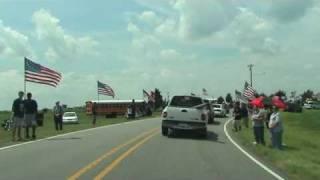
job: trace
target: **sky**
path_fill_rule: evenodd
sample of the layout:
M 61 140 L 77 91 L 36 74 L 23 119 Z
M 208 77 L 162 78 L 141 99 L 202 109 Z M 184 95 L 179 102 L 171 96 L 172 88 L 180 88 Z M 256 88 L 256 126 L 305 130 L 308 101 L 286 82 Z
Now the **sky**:
M 204 87 L 211 97 L 224 96 L 229 92 L 233 94 L 235 89 L 242 90 L 245 81 L 249 81 L 248 64 L 253 64 L 253 86 L 259 92 L 268 94 L 280 89 L 290 92 L 296 90 L 299 94 L 307 89 L 319 92 L 320 75 L 318 71 L 320 67 L 320 0 L 200 0 L 117 0 L 97 1 L 75 0 L 0 0 L 0 109 L 10 109 L 18 91 L 23 90 L 24 57 L 62 73 L 63 79 L 57 88 L 27 82 L 27 91 L 32 92 L 40 107 L 52 107 L 57 100 L 70 106 L 84 105 L 87 100 L 97 99 L 97 79 L 111 86 L 116 94 L 115 99 L 142 99 L 142 89 L 149 91 L 158 87 L 164 96 L 191 93 L 200 94 Z M 112 99 L 102 95 L 100 99 Z

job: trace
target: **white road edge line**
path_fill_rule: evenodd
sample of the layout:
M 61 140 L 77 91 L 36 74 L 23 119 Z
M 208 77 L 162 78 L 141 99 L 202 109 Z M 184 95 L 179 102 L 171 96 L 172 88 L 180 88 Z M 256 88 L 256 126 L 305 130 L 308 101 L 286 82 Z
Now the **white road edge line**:
M 99 129 L 108 128 L 112 127 L 126 124 L 130 124 L 137 123 L 152 119 L 156 119 L 155 118 L 151 118 L 149 119 L 137 120 L 130 122 L 126 122 L 114 124 L 102 126 L 100 127 L 92 128 L 76 131 L 63 134 L 58 135 L 45 138 L 36 140 L 35 141 L 31 141 L 17 144 L 12 145 L 3 147 L 0 148 L 0 151 L 17 147 L 21 146 L 38 142 L 46 140 L 55 139 L 53 138 L 61 137 L 74 134 L 90 131 L 96 130 Z
M 232 120 L 233 119 L 229 119 L 226 123 L 225 121 L 224 127 L 224 131 L 229 140 L 243 153 L 248 157 L 255 163 L 265 170 L 266 171 L 275 177 L 276 179 L 281 180 L 285 180 L 285 179 L 273 171 L 265 165 L 256 159 L 247 152 L 232 139 L 227 130 L 227 126 Z

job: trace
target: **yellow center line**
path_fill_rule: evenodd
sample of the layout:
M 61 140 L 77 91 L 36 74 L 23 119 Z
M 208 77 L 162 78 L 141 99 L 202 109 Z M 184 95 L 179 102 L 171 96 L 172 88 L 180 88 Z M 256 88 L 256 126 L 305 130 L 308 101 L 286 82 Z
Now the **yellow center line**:
M 121 155 L 110 164 L 97 175 L 94 179 L 95 180 L 100 180 L 104 178 L 106 176 L 119 164 L 127 157 L 131 154 L 137 149 L 149 140 L 154 136 L 160 132 L 158 131 L 157 131 L 146 137 L 133 146 Z
M 91 169 L 97 166 L 100 162 L 104 160 L 124 147 L 134 142 L 143 137 L 144 137 L 149 134 L 153 133 L 159 129 L 160 128 L 154 128 L 149 131 L 143 133 L 128 141 L 120 145 L 113 148 L 109 151 L 104 154 L 100 157 L 86 166 L 82 168 L 76 172 L 71 176 L 66 179 L 71 180 L 75 180 L 77 179 L 85 173 Z

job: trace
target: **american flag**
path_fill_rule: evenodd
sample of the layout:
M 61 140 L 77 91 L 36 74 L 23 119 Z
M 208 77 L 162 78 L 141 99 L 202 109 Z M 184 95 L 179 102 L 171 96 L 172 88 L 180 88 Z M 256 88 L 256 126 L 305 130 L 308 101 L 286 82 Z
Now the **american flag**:
M 204 88 L 202 90 L 204 96 L 208 96 L 207 90 Z
M 243 96 L 241 92 L 237 90 L 235 90 L 235 96 L 238 102 L 239 101 L 240 101 L 246 104 L 248 104 L 248 99 L 247 98 Z
M 148 100 L 154 102 L 155 102 L 155 93 L 156 92 L 152 91 L 151 90 L 150 95 Z
M 114 99 L 115 94 L 113 90 L 110 86 L 99 81 L 97 82 L 98 86 L 98 94 L 106 95 L 108 96 L 112 96 Z
M 32 61 L 27 58 L 25 58 L 25 81 L 36 83 L 43 84 L 55 87 L 58 85 L 62 77 L 61 74 L 55 71 L 45 67 Z
M 255 98 L 256 91 L 253 89 L 254 88 L 250 86 L 248 82 L 245 82 L 244 93 L 243 91 L 243 96 L 250 100 Z
M 143 95 L 144 99 L 146 96 L 149 100 L 151 97 L 151 95 L 147 94 L 149 93 L 143 89 Z

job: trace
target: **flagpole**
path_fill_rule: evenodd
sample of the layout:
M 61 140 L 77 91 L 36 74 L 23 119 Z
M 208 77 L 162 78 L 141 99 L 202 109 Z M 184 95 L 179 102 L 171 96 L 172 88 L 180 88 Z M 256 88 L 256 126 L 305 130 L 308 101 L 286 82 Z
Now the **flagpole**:
M 26 57 L 24 57 L 24 95 L 26 95 Z
M 98 85 L 99 81 L 97 81 L 97 90 L 98 102 L 100 101 L 99 92 Z

